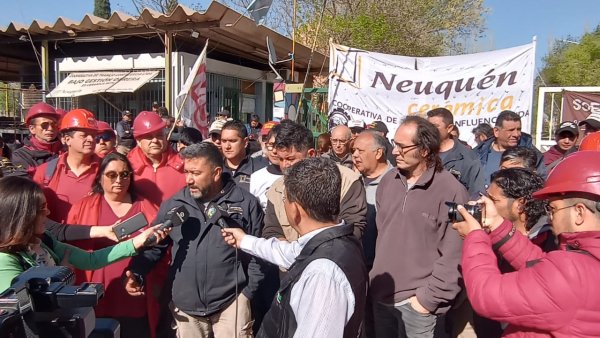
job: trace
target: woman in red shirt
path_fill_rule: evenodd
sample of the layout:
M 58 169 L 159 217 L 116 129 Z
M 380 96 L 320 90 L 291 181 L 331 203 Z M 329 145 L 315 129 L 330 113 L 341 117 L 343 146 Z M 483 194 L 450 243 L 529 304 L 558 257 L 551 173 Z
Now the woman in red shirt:
M 137 197 L 133 185 L 133 171 L 131 165 L 126 156 L 119 153 L 114 152 L 106 155 L 102 161 L 92 187 L 92 194 L 84 198 L 73 206 L 69 212 L 68 221 L 72 224 L 84 224 L 92 226 L 112 226 L 120 220 L 124 220 L 140 212 L 151 222 L 155 218 L 158 208 L 147 200 Z M 78 271 L 77 282 L 90 282 L 103 283 L 105 287 L 105 295 L 99 302 L 95 309 L 97 317 L 110 317 L 120 321 L 122 337 L 154 337 L 158 318 L 158 295 L 166 278 L 167 266 L 166 260 L 151 273 L 146 280 L 147 289 L 145 295 L 136 297 L 128 295 L 123 286 L 121 280 L 129 264 L 130 259 L 126 259 L 98 270 L 90 271 Z M 114 244 L 107 237 L 78 241 L 71 243 L 84 249 L 91 250 L 97 250 Z

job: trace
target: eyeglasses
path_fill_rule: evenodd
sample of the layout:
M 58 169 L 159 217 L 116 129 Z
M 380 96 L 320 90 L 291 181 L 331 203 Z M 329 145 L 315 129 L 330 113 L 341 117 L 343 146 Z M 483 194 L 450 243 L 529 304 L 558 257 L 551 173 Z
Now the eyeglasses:
M 131 172 L 127 171 L 119 172 L 113 171 L 109 171 L 104 174 L 106 177 L 114 181 L 118 178 L 117 177 L 121 179 L 122 180 L 128 180 L 131 176 Z
M 100 143 L 100 141 L 102 141 L 106 142 L 111 140 L 114 138 L 114 134 L 107 132 L 105 133 L 103 133 L 96 136 L 95 139 L 96 143 Z
M 344 144 L 348 142 L 350 140 L 336 139 L 331 139 L 331 143 L 334 144 Z
M 44 122 L 37 125 L 37 126 L 41 127 L 44 130 L 48 130 L 51 126 L 54 129 L 58 128 L 57 127 L 57 123 L 55 122 Z
M 399 149 L 401 155 L 403 155 L 405 154 L 412 149 L 418 146 L 418 144 L 403 146 L 395 142 L 394 143 L 394 149 Z
M 554 208 L 550 205 L 548 203 L 545 207 L 545 210 L 547 214 L 550 221 L 552 220 L 555 213 L 561 210 L 567 209 L 573 207 L 574 207 L 578 204 L 575 204 L 567 206 L 560 208 Z

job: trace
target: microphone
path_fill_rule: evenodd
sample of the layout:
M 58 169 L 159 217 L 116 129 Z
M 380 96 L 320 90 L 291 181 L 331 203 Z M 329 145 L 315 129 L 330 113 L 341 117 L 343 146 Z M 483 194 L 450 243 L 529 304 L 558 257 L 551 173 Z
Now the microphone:
M 156 230 L 163 230 L 168 228 L 181 226 L 189 217 L 189 212 L 185 206 L 181 205 L 182 206 L 172 208 L 167 212 L 165 216 L 165 220 L 161 226 Z M 155 234 L 151 234 L 144 243 L 144 246 L 148 246 L 156 242 L 157 238 Z
M 229 217 L 228 213 L 220 208 L 216 203 L 210 202 L 207 207 L 206 212 L 206 216 L 208 217 L 207 222 L 218 225 L 222 229 L 229 227 L 225 219 Z

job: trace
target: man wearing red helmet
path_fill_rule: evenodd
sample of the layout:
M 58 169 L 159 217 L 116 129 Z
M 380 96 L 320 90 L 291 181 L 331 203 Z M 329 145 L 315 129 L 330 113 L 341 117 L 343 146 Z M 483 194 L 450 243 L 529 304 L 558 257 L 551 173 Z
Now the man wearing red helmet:
M 72 205 L 88 194 L 91 190 L 92 183 L 97 172 L 100 159 L 95 154 L 95 138 L 98 132 L 97 122 L 92 113 L 84 109 L 73 109 L 61 119 L 60 130 L 68 150 L 57 158 L 39 166 L 34 175 L 33 179 L 43 187 L 48 203 L 48 207 L 51 212 L 48 217 L 57 222 L 64 222 Z
M 134 180 L 137 192 L 142 196 L 158 206 L 186 186 L 185 177 L 183 173 L 183 161 L 175 150 L 169 146 L 165 132 L 165 122 L 157 113 L 145 111 L 138 114 L 133 123 L 133 134 L 138 146 L 131 150 L 127 156 L 133 168 L 134 174 Z
M 30 137 L 24 140 L 24 146 L 14 151 L 11 160 L 14 166 L 22 169 L 17 172 L 24 175 L 26 173 L 32 176 L 38 166 L 56 157 L 63 146 L 57 136 L 59 132 L 58 123 L 61 117 L 54 107 L 44 102 L 41 102 L 34 105 L 28 110 L 25 121 L 30 133 Z
M 106 122 L 102 121 L 98 121 L 98 133 L 95 138 L 96 145 L 95 150 L 96 155 L 103 159 L 107 154 L 116 151 L 116 135 L 114 131 L 110 125 Z
M 467 220 L 453 225 L 465 239 L 463 246 L 462 269 L 467 292 L 474 310 L 482 316 L 510 324 L 502 335 L 508 337 L 600 337 L 600 293 L 596 286 L 600 276 L 600 170 L 599 151 L 581 151 L 568 156 L 551 171 L 544 187 L 533 194 L 533 198 L 549 200 L 547 212 L 554 234 L 558 236 L 560 249 L 546 254 L 517 230 L 513 224 L 499 215 L 492 200 L 484 197 L 477 202 L 484 204 L 484 218 L 480 221 L 474 219 L 463 207 L 459 207 L 459 213 Z M 494 251 L 514 267 L 516 272 L 503 274 L 499 271 Z

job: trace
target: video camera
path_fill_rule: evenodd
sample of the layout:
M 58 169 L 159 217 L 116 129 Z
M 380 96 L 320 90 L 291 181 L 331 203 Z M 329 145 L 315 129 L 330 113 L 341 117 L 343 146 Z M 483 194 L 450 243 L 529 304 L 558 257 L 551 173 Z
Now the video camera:
M 74 273 L 70 268 L 63 266 L 51 267 L 37 266 L 29 269 L 15 278 L 10 288 L 0 295 L 0 337 L 28 338 L 33 337 L 47 338 L 66 337 L 78 338 L 93 337 L 119 337 L 119 326 L 117 321 L 112 319 L 96 320 L 93 308 L 104 294 L 103 284 L 85 283 L 79 286 L 72 285 L 75 279 Z M 98 324 L 102 327 L 97 328 Z

